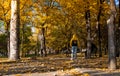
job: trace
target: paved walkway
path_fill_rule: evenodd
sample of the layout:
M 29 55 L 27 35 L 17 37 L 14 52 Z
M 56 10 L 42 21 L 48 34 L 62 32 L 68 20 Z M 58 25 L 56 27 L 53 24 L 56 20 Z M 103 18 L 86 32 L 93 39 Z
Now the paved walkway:
M 3 75 L 6 76 L 55 76 L 55 73 L 57 72 L 48 72 L 46 73 L 30 73 L 22 74 L 10 75 Z
M 120 72 L 109 73 L 102 71 L 90 69 L 82 68 L 77 68 L 73 70 L 83 74 L 88 74 L 91 76 L 120 76 Z M 57 72 L 59 71 L 56 71 L 54 72 L 40 73 L 30 73 L 22 74 L 8 75 L 3 75 L 6 76 L 72 76 L 70 74 L 66 73 L 64 73 L 64 70 L 63 73 L 65 74 L 60 73 Z M 61 70 L 61 72 L 62 72 L 62 71 Z M 85 75 L 83 75 L 83 76 L 84 76 Z

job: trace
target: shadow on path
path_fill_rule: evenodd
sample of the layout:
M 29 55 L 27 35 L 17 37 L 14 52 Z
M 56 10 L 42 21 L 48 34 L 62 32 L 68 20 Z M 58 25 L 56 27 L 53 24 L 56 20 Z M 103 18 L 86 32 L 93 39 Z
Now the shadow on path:
M 80 72 L 80 74 L 77 74 L 77 75 L 72 75 L 70 73 L 64 73 L 64 72 L 58 73 L 58 71 L 54 71 L 54 72 L 46 72 L 46 73 L 26 73 L 26 74 L 17 74 L 16 75 L 14 74 L 14 75 L 3 75 L 3 76 L 120 76 L 120 72 L 114 72 L 114 73 L 104 72 L 105 71 L 93 70 L 93 69 L 87 69 L 87 68 L 76 68 L 76 71 Z M 85 74 L 88 74 L 88 75 L 85 75 Z M 63 73 L 64 73 L 64 74 Z

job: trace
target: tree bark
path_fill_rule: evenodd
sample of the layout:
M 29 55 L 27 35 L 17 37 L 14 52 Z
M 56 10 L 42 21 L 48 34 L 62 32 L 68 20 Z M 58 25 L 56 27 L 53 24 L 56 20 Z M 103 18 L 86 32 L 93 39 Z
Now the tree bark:
M 7 24 L 6 31 L 7 37 L 6 35 L 7 39 L 7 51 L 8 53 L 7 54 L 9 59 L 10 55 L 9 57 L 10 53 L 10 35 L 9 28 L 9 24 Z
M 114 0 L 110 0 L 110 4 L 111 12 L 110 19 L 107 21 L 108 25 L 108 49 L 109 55 L 108 62 L 109 60 L 108 64 L 109 62 L 108 67 L 110 70 L 115 70 L 117 66 L 116 55 L 115 41 L 115 22 L 116 14 L 116 10 L 115 1 Z
M 41 46 L 41 50 L 43 50 L 43 53 L 45 57 L 47 55 L 46 50 L 45 37 L 45 28 L 42 28 L 41 33 L 42 33 Z
M 119 57 L 120 57 L 120 26 L 118 26 L 116 30 L 116 56 Z
M 86 7 L 87 10 L 85 12 L 86 21 L 87 33 L 88 33 L 87 38 L 87 49 L 86 56 L 87 54 L 86 58 L 88 59 L 91 58 L 91 32 L 90 19 L 90 13 L 89 6 Z M 87 1 L 88 5 L 90 4 L 88 3 Z
M 23 48 L 24 42 L 24 36 L 25 30 L 24 32 L 25 28 L 23 23 L 22 27 L 21 31 L 22 30 L 21 42 L 21 46 L 20 49 L 21 47 L 20 51 L 21 49 L 20 53 L 20 57 L 25 57 L 25 55 L 23 50 L 24 46 Z
M 98 45 L 99 57 L 103 57 L 102 56 L 101 43 L 101 35 L 100 28 L 101 30 L 100 25 L 100 18 L 102 9 L 102 5 L 105 0 L 98 0 L 99 10 L 97 17 L 97 21 L 98 33 Z
M 19 12 L 20 14 L 19 9 L 19 2 L 20 4 L 19 0 L 11 0 L 11 15 L 10 28 L 10 55 L 9 59 L 12 60 L 18 60 L 19 58 L 19 29 L 20 23 L 20 19 L 19 16 L 20 18 L 19 14 L 20 16 Z
M 43 26 L 41 29 L 41 34 L 39 35 L 40 47 L 40 52 L 41 56 L 46 56 L 47 55 L 46 50 L 45 37 L 45 28 Z
M 116 44 L 117 48 L 116 46 L 117 51 L 116 49 L 117 53 L 117 58 L 119 56 L 120 58 L 120 22 L 118 22 L 118 27 L 116 31 Z M 118 21 L 120 21 L 120 3 L 119 4 L 119 8 L 118 17 Z M 120 2 L 120 0 L 118 1 Z

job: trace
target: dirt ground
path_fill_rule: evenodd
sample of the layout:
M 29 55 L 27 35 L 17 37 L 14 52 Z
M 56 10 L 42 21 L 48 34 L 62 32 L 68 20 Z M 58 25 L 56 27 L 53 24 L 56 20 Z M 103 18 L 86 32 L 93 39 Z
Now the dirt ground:
M 118 75 L 118 72 L 120 72 L 120 65 L 119 65 L 120 63 L 118 57 L 117 59 L 118 69 L 113 71 L 107 69 L 108 63 L 107 65 L 108 61 L 108 60 L 107 56 L 101 57 L 102 58 L 97 57 L 93 57 L 90 59 L 86 59 L 82 56 L 78 54 L 78 56 L 76 60 L 72 61 L 71 62 L 70 57 L 66 57 L 66 56 L 61 54 L 59 55 L 52 55 L 45 57 L 39 57 L 36 59 L 26 58 L 22 58 L 21 60 L 14 62 L 4 61 L 5 59 L 0 60 L 0 76 L 5 75 L 12 75 L 12 74 L 16 76 L 22 76 L 18 74 L 24 74 L 22 75 L 29 74 L 34 74 L 31 76 L 35 76 L 36 73 L 40 74 L 37 76 L 43 76 L 45 74 L 49 73 L 54 72 L 54 75 L 52 76 L 57 76 L 61 74 L 61 75 L 64 74 L 63 76 L 66 74 L 71 74 L 71 76 L 73 75 L 74 76 L 89 76 L 91 72 L 90 72 L 91 71 L 97 71 L 99 74 L 99 70 L 102 74 L 102 72 L 109 74 L 113 73 L 116 75 L 114 76 L 120 76 L 120 75 Z M 76 68 L 80 68 L 78 69 L 76 71 Z M 91 70 L 89 71 L 89 70 L 87 69 L 89 69 Z M 70 75 L 66 75 L 68 76 Z M 85 72 L 86 71 L 88 72 Z M 41 74 L 43 75 L 40 75 Z

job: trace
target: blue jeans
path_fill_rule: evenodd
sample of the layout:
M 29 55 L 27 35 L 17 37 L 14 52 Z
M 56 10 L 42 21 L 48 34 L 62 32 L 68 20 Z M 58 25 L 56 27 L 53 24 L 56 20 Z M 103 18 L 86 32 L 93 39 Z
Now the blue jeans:
M 71 60 L 73 60 L 77 58 L 77 46 L 72 46 L 72 48 L 71 53 L 72 51 L 71 56 Z

